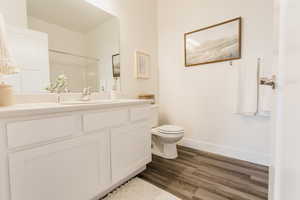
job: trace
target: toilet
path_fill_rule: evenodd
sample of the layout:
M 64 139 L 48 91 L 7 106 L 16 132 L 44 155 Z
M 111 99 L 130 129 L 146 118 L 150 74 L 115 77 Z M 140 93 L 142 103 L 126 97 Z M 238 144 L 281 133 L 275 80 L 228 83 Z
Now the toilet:
M 151 109 L 152 123 L 152 153 L 155 155 L 168 159 L 174 159 L 178 157 L 177 148 L 177 144 L 184 136 L 184 128 L 180 127 L 181 126 L 170 125 L 166 125 L 158 126 L 159 122 L 158 121 L 159 109 L 158 105 L 153 105 Z

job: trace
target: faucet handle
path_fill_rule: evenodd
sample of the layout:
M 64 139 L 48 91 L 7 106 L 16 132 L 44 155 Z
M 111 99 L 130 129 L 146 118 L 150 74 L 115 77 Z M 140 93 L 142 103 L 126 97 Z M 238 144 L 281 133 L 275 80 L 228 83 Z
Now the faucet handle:
M 91 93 L 91 87 L 86 87 L 88 88 L 84 88 L 82 93 L 84 94 L 82 95 L 91 95 L 92 91 Z

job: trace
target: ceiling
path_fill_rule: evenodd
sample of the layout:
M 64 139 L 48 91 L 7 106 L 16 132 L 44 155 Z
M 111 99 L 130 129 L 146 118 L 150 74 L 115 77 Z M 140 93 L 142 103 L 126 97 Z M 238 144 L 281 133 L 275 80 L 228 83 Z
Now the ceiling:
M 94 28 L 98 25 L 102 23 L 113 16 L 89 3 L 85 0 L 27 0 L 27 12 L 29 16 L 40 19 L 49 23 L 58 25 L 66 28 L 73 31 L 78 32 L 84 33 Z

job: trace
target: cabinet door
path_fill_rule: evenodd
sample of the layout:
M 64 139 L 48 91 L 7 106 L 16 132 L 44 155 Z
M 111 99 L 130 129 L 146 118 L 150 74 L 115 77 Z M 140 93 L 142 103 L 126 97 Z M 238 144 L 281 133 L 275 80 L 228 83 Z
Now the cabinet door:
M 151 161 L 151 136 L 150 127 L 149 123 L 141 123 L 139 124 L 133 125 L 112 130 L 111 135 L 111 153 L 112 171 L 112 175 L 113 183 L 115 183 L 126 177 L 147 164 Z
M 98 134 L 86 136 L 69 141 L 53 144 L 35 149 L 11 154 L 9 158 L 10 162 L 11 200 L 89 200 L 108 188 L 110 184 L 110 169 L 109 146 L 109 133 L 104 132 Z

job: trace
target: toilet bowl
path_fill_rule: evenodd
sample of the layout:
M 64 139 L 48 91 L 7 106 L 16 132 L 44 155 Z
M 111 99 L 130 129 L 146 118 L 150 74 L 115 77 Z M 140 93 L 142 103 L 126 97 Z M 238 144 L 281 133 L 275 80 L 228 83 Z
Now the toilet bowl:
M 155 155 L 168 159 L 174 159 L 178 157 L 177 148 L 177 143 L 183 138 L 184 134 L 184 130 L 182 127 L 171 125 L 164 125 L 152 129 L 152 153 Z

